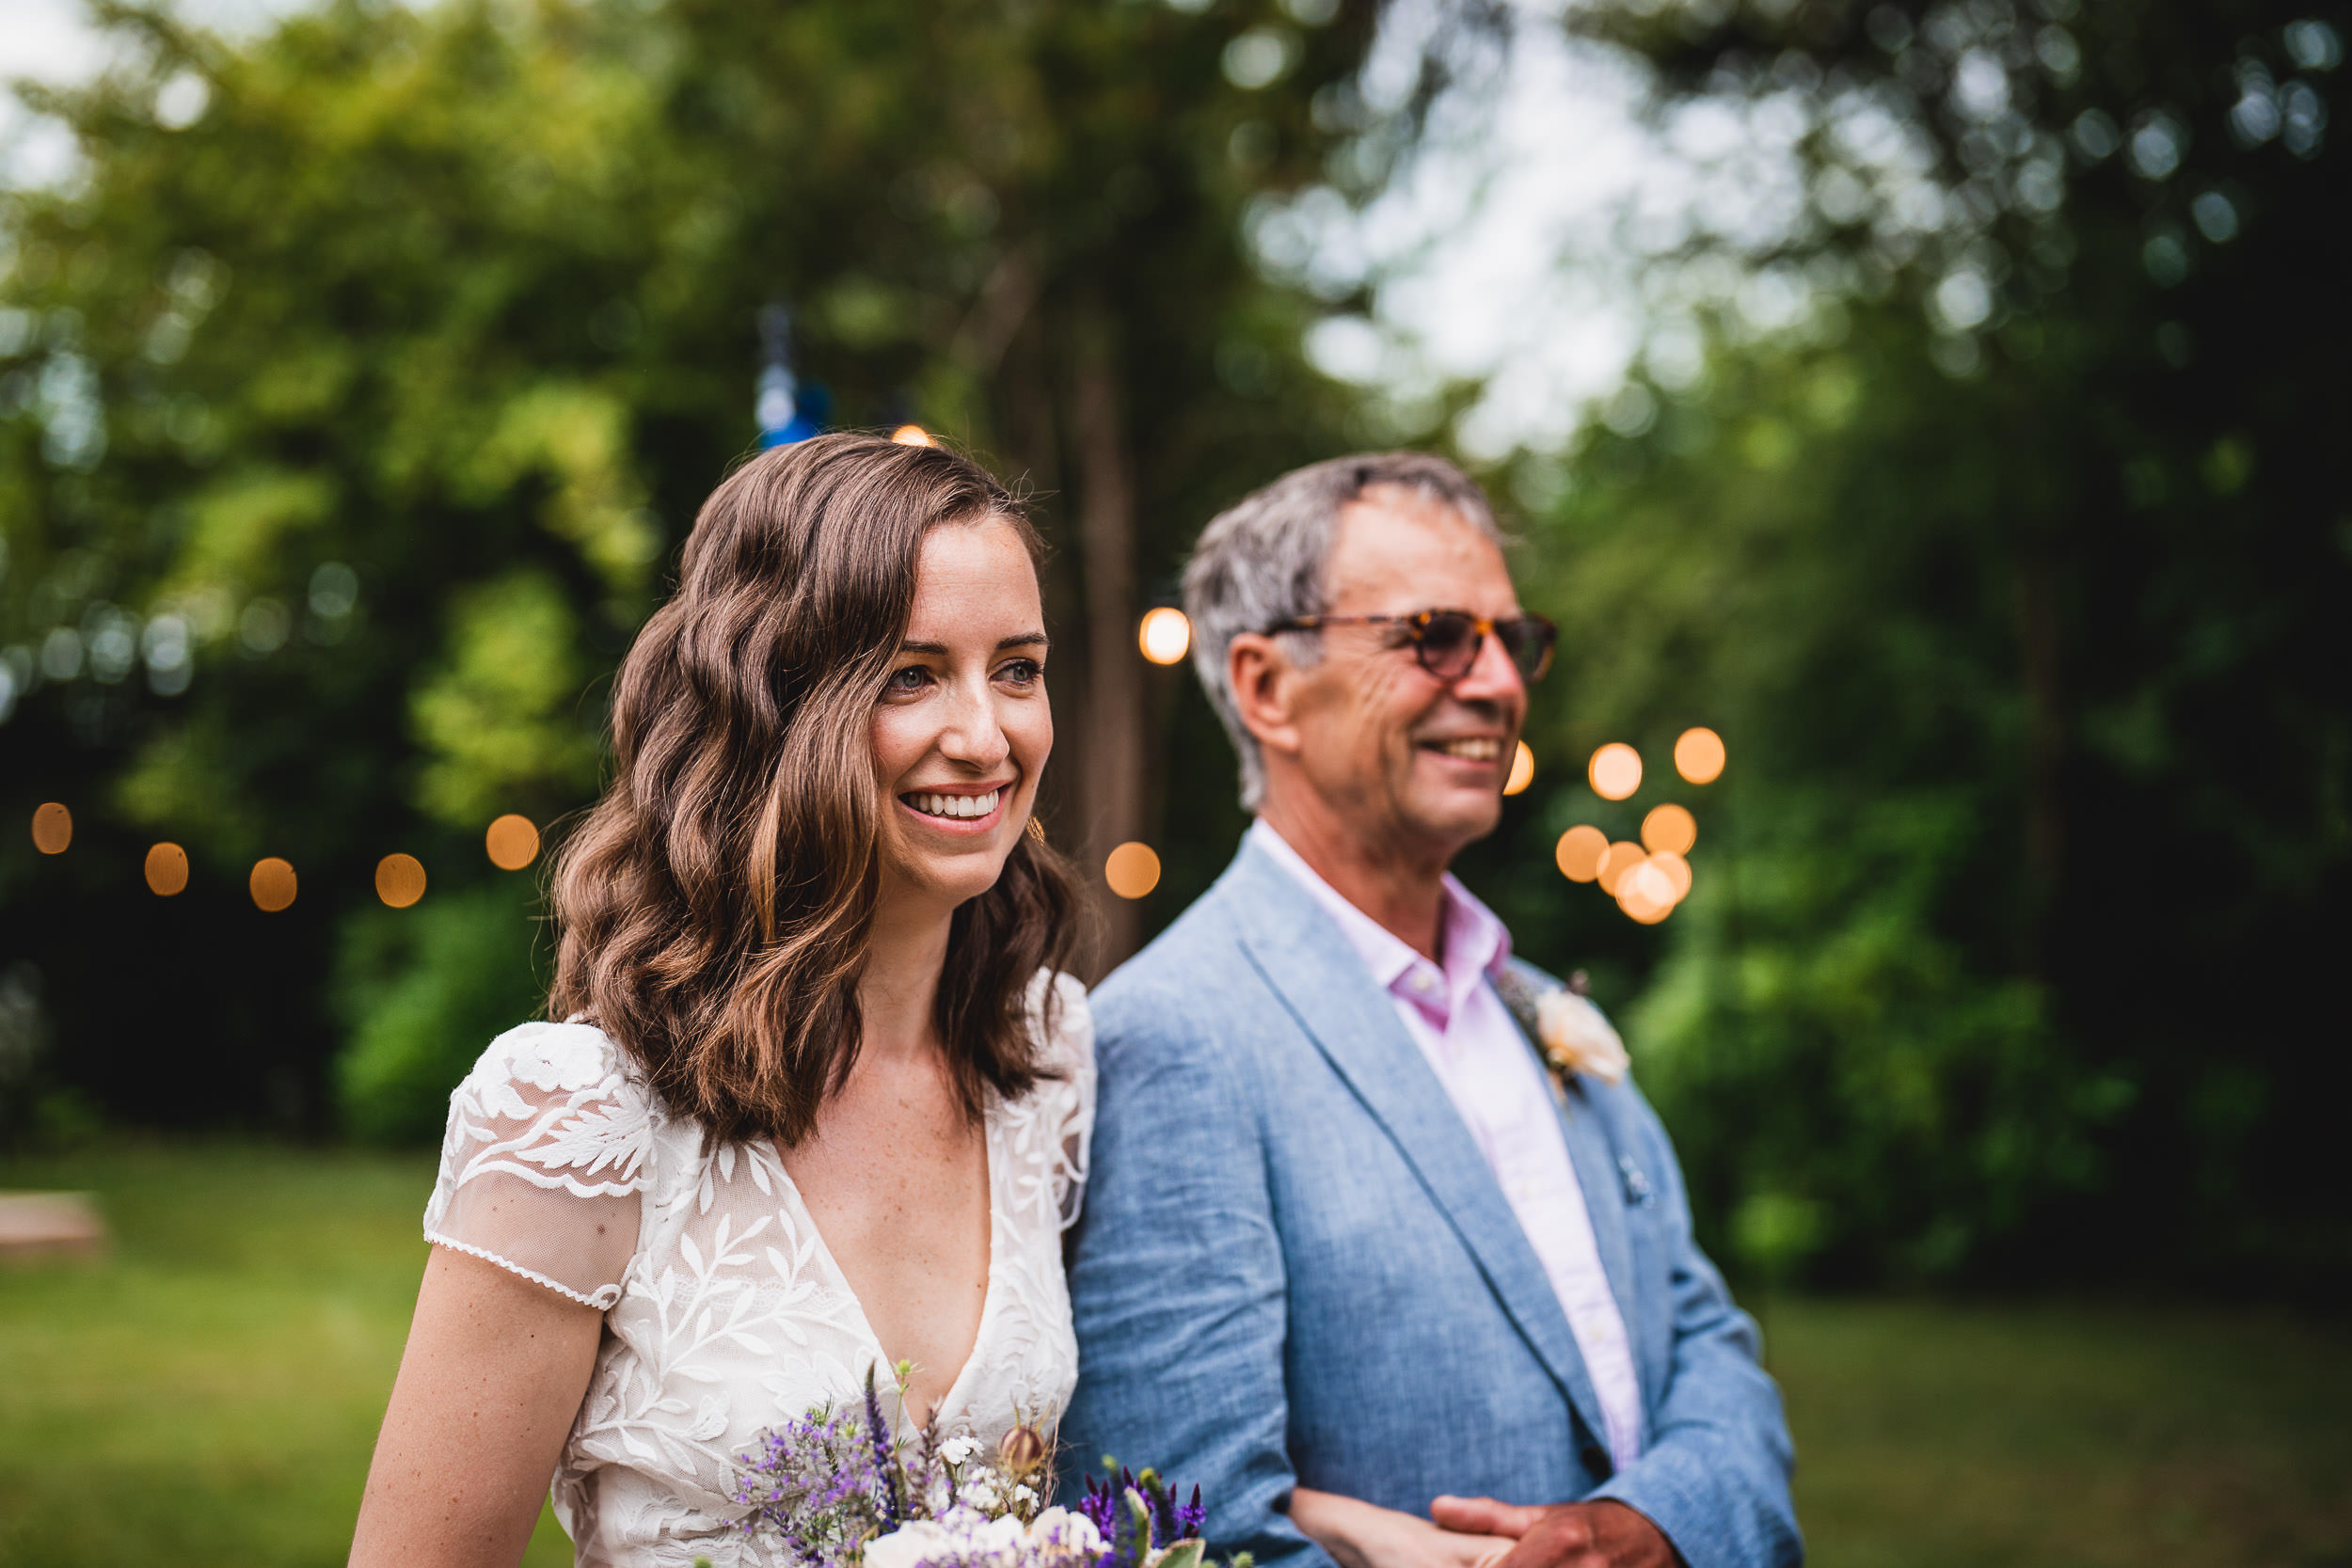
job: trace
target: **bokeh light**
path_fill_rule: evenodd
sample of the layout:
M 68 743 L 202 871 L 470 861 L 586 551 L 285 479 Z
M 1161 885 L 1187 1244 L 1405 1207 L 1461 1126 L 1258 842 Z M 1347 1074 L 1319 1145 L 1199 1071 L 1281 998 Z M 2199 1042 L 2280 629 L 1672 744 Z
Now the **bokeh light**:
M 294 869 L 289 862 L 278 857 L 269 857 L 257 862 L 248 878 L 249 892 L 255 905 L 264 912 L 278 912 L 291 906 L 297 895 L 297 879 Z
M 1645 859 L 1628 869 L 1619 879 L 1615 894 L 1621 908 L 1629 917 L 1642 924 L 1655 924 L 1664 919 L 1677 903 L 1669 875 L 1649 860 Z
M 1592 756 L 1588 771 L 1591 787 L 1603 799 L 1616 800 L 1627 799 L 1639 788 L 1643 775 L 1643 764 L 1640 755 L 1631 746 L 1622 743 L 1610 743 L 1599 748 Z
M 1647 858 L 1641 845 L 1624 841 L 1610 844 L 1597 869 L 1596 878 L 1604 892 L 1615 895 L 1618 891 L 1620 879 L 1630 868 L 1643 863 Z
M 1667 803 L 1654 808 L 1644 818 L 1640 834 L 1643 844 L 1652 851 L 1666 851 L 1680 855 L 1687 854 L 1695 843 L 1696 833 L 1695 820 L 1688 810 L 1678 804 Z
M 1692 868 L 1682 854 L 1669 849 L 1654 851 L 1645 863 L 1664 875 L 1671 887 L 1673 901 L 1678 903 L 1689 895 L 1692 879 Z
M 1171 607 L 1157 607 L 1148 611 L 1141 619 L 1138 634 L 1139 646 L 1144 657 L 1154 664 L 1174 665 L 1184 657 L 1189 648 L 1191 630 L 1188 619 L 1182 610 Z
M 931 447 L 937 444 L 931 436 L 920 426 L 913 423 L 906 423 L 898 427 L 892 433 L 891 440 L 898 444 L 920 447 Z
M 1111 891 L 1121 898 L 1139 899 L 1147 895 L 1156 887 L 1161 876 L 1161 861 L 1153 850 L 1143 843 L 1129 841 L 1115 847 L 1106 858 L 1104 872 L 1105 880 Z
M 38 806 L 33 815 L 31 828 L 32 840 L 38 851 L 45 855 L 61 854 L 70 847 L 72 834 L 72 819 L 71 810 L 60 802 L 50 801 Z
M 143 869 L 146 884 L 158 896 L 173 896 L 183 891 L 188 884 L 190 874 L 188 858 L 183 847 L 171 842 L 161 842 L 152 846 L 146 855 Z
M 394 909 L 405 909 L 416 904 L 425 893 L 427 879 L 424 867 L 417 858 L 405 853 L 393 853 L 380 860 L 375 870 L 374 883 L 377 895 L 384 904 Z
M 1609 847 L 1608 836 L 1596 827 L 1581 824 L 1568 829 L 1559 840 L 1555 851 L 1555 863 L 1564 876 L 1576 882 L 1591 882 L 1597 878 Z
M 535 827 L 527 817 L 509 813 L 497 818 L 489 825 L 485 834 L 485 850 L 493 864 L 503 870 L 519 870 L 533 863 L 540 847 L 540 836 Z
M 1524 740 L 1517 742 L 1511 771 L 1502 792 L 1506 796 L 1515 796 L 1526 790 L 1533 783 L 1535 772 L 1535 760 L 1532 750 Z
M 1725 749 L 1723 741 L 1714 730 L 1704 727 L 1694 727 L 1686 731 L 1677 738 L 1674 752 L 1676 767 L 1681 777 L 1691 784 L 1704 785 L 1719 777 L 1725 764 Z

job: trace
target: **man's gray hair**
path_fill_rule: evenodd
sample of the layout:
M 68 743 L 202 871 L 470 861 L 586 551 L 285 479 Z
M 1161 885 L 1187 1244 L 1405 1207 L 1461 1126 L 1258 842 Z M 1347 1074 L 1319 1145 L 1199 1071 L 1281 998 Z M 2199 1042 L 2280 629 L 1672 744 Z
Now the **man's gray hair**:
M 1485 494 L 1477 483 L 1443 458 L 1410 451 L 1336 458 L 1295 470 L 1254 492 L 1213 519 L 1200 535 L 1184 576 L 1184 607 L 1191 626 L 1194 666 L 1239 755 L 1241 803 L 1254 812 L 1262 799 L 1265 775 L 1259 745 L 1241 720 L 1227 669 L 1230 645 L 1237 634 L 1264 632 L 1283 622 L 1327 611 L 1327 566 L 1341 510 L 1375 488 L 1395 488 L 1450 509 L 1499 546 L 1505 542 Z M 1298 664 L 1311 665 L 1320 657 L 1320 641 L 1310 633 L 1284 636 L 1285 649 Z

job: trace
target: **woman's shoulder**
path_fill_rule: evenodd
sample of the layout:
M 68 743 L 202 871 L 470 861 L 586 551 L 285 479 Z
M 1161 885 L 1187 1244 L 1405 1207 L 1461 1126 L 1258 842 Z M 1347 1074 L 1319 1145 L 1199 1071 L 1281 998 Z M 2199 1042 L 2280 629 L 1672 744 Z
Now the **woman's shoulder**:
M 1026 1006 L 1030 1034 L 1038 1049 L 1041 1067 L 1058 1079 L 1080 1075 L 1090 1082 L 1094 1072 L 1093 1021 L 1085 985 L 1076 975 L 1041 967 L 1032 978 L 1027 990 Z
M 544 1186 L 562 1185 L 575 1192 L 612 1194 L 635 1190 L 642 1180 L 660 1120 L 655 1098 L 636 1067 L 611 1037 L 590 1023 L 537 1021 L 520 1025 L 494 1038 L 453 1095 L 443 1160 L 447 1177 L 459 1183 L 493 1169 Z
M 423 1219 L 427 1241 L 476 1256 L 598 1310 L 612 1307 L 639 1234 L 640 1196 L 651 1179 L 659 1123 L 648 1089 L 620 1047 L 602 1031 L 585 1023 L 540 1022 L 520 1024 L 493 1039 L 453 1094 L 437 1179 Z
M 576 1107 L 596 1101 L 637 1101 L 644 1098 L 642 1083 L 620 1047 L 603 1030 L 578 1019 L 566 1022 L 536 1021 L 526 1022 L 497 1036 L 481 1054 L 457 1091 L 492 1115 L 520 1118 L 557 1102 Z

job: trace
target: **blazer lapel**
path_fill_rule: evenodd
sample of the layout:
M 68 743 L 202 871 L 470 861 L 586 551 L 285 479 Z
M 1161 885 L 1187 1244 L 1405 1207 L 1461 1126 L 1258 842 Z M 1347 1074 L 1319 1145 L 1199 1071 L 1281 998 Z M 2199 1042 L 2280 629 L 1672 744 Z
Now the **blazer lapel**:
M 1644 1337 L 1638 1332 L 1635 1299 L 1631 1288 L 1634 1275 L 1625 1209 L 1625 1173 L 1618 1168 L 1613 1148 L 1580 1079 L 1572 1079 L 1559 1108 L 1565 1138 L 1589 1215 L 1599 1259 L 1625 1328 L 1628 1345 L 1639 1369 Z
M 1574 1404 L 1590 1433 L 1605 1433 L 1598 1402 L 1559 1300 L 1498 1183 L 1440 1083 L 1348 941 L 1288 871 L 1247 843 L 1219 884 L 1251 960 L 1324 1057 L 1388 1133 L 1466 1245 L 1515 1325 Z M 1580 1180 L 1593 1180 L 1579 1163 Z
M 1598 1257 L 1640 1371 L 1655 1375 L 1643 1362 L 1644 1338 L 1637 1330 L 1634 1275 L 1625 1208 L 1629 1197 L 1625 1186 L 1635 1177 L 1618 1165 L 1618 1157 L 1590 1100 L 1588 1086 L 1582 1075 L 1570 1075 L 1564 1092 L 1555 1096 L 1560 1124 L 1595 1237 Z M 1523 977 L 1515 987 L 1502 990 L 1505 1006 L 1548 1079 L 1551 1072 L 1530 1019 L 1536 996 Z M 1645 1406 L 1652 1376 L 1645 1376 Z

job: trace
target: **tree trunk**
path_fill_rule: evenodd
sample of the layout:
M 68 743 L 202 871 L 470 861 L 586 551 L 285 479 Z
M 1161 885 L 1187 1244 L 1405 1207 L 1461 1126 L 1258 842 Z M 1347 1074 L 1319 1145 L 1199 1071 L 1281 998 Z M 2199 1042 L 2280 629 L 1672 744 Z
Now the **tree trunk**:
M 2025 960 L 2028 974 L 2046 980 L 2050 968 L 2049 939 L 2063 870 L 2064 836 L 2063 795 L 2065 737 L 2061 685 L 2061 636 L 2057 563 L 2046 543 L 2029 543 L 2018 572 L 2022 676 L 2026 703 L 2026 876 L 2027 911 Z
M 1094 309 L 1081 318 L 1074 339 L 1075 359 L 1071 431 L 1079 481 L 1077 517 L 1086 605 L 1087 688 L 1076 840 L 1085 868 L 1102 901 L 1105 921 L 1098 960 L 1105 972 L 1136 949 L 1140 932 L 1139 905 L 1110 894 L 1103 879 L 1104 858 L 1120 843 L 1143 838 L 1144 723 L 1140 654 L 1136 644 L 1137 553 L 1134 465 L 1124 427 L 1119 349 L 1104 313 Z

